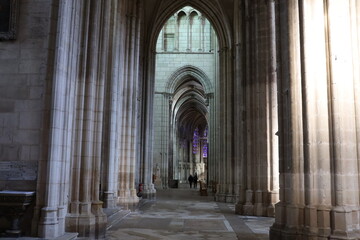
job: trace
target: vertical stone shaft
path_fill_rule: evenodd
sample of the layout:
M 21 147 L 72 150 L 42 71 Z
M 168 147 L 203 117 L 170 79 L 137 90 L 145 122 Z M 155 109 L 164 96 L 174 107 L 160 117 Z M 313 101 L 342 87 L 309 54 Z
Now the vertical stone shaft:
M 98 38 L 99 30 L 99 21 L 100 11 L 99 13 L 100 6 L 99 1 L 90 1 L 89 31 L 89 42 L 87 50 L 87 64 L 85 80 L 84 112 L 83 138 L 82 140 L 81 167 L 80 184 L 81 186 L 79 199 L 81 203 L 80 212 L 83 214 L 90 214 L 92 185 L 91 183 L 93 167 L 92 164 L 94 156 L 94 138 L 96 93 L 97 72 L 98 60 L 98 50 L 99 42 Z
M 311 235 L 316 234 L 325 235 L 329 234 L 331 195 L 331 176 L 330 155 L 329 116 L 328 99 L 327 80 L 326 44 L 325 37 L 324 8 L 323 1 L 319 1 L 303 0 L 300 10 L 301 15 L 302 49 L 302 61 L 303 67 L 302 71 L 303 81 L 304 131 L 304 160 L 305 182 L 305 206 L 304 219 L 305 226 L 304 233 Z M 324 92 L 319 90 L 324 88 Z M 318 208 L 319 204 L 323 207 Z
M 110 34 L 109 29 L 110 29 L 111 3 L 110 1 L 99 1 L 99 35 L 99 50 L 98 57 L 99 61 L 97 75 L 95 98 L 94 130 L 94 147 L 93 145 L 94 156 L 92 160 L 92 184 L 91 201 L 92 203 L 91 210 L 95 217 L 95 236 L 100 238 L 105 236 L 107 218 L 102 209 L 103 207 L 103 203 L 100 198 L 100 180 L 102 160 L 104 157 L 102 150 L 103 146 L 103 139 L 104 135 L 103 133 L 104 125 L 103 127 L 105 96 L 105 85 L 107 82 L 108 77 L 109 63 L 108 59 Z
M 137 164 L 137 155 L 138 147 L 137 143 L 138 139 L 138 125 L 139 125 L 137 116 L 139 108 L 139 92 L 140 70 L 140 42 L 141 26 L 142 28 L 141 21 L 141 14 L 143 10 L 143 0 L 138 0 L 134 6 L 135 19 L 133 19 L 134 23 L 134 33 L 135 31 L 134 40 L 134 45 L 132 54 L 133 56 L 133 67 L 132 67 L 134 75 L 133 78 L 133 98 L 132 96 L 134 110 L 133 111 L 132 132 L 133 140 L 132 165 L 131 169 L 132 173 L 131 180 L 132 185 L 130 185 L 136 195 L 135 177 L 135 173 L 139 167 Z
M 345 1 L 337 0 L 332 1 L 327 1 L 327 8 L 329 55 L 329 63 L 331 107 L 332 156 L 333 171 L 335 206 L 332 212 L 332 238 L 349 237 L 359 236 L 355 231 L 359 226 L 359 218 L 354 216 L 359 216 L 359 191 L 357 147 L 358 143 L 356 136 L 356 123 L 354 81 L 353 51 L 352 44 L 350 0 Z
M 66 195 L 58 192 L 65 192 L 68 188 L 68 175 L 64 170 L 69 168 L 70 159 L 68 154 L 71 144 L 68 140 L 71 133 L 71 123 L 66 121 L 71 114 L 71 103 L 74 99 L 70 96 L 71 92 L 67 90 L 71 85 L 71 79 L 67 76 L 74 69 L 68 66 L 71 61 L 72 39 L 72 35 L 73 31 L 68 31 L 76 21 L 72 13 L 71 9 L 77 9 L 76 3 L 60 1 L 58 10 L 53 10 L 60 16 L 56 30 L 60 33 L 56 39 L 57 43 L 55 51 L 54 68 L 54 72 L 52 76 L 52 94 L 51 115 L 49 135 L 49 146 L 47 162 L 41 162 L 39 168 L 41 174 L 44 178 L 40 177 L 39 181 L 39 185 L 45 189 L 44 193 L 38 191 L 36 210 L 41 208 L 40 213 L 35 213 L 33 224 L 34 222 L 39 224 L 37 231 L 38 236 L 45 238 L 54 238 L 60 236 L 65 232 L 64 221 L 64 215 L 67 209 L 64 203 L 66 202 Z M 35 217 L 40 214 L 39 222 Z M 63 168 L 63 172 L 58 170 Z
M 111 9 L 112 16 L 110 20 L 110 25 L 113 32 L 110 36 L 111 53 L 109 52 L 111 59 L 109 63 L 111 68 L 109 76 L 110 80 L 108 92 L 109 104 L 109 114 L 108 141 L 107 158 L 105 161 L 106 170 L 104 186 L 104 207 L 109 208 L 116 208 L 117 187 L 117 183 L 116 179 L 118 178 L 117 165 L 118 147 L 118 129 L 120 119 L 118 119 L 118 114 L 121 107 L 118 97 L 121 90 L 119 81 L 120 71 L 122 71 L 121 61 L 121 47 L 123 43 L 121 36 L 122 27 L 121 26 L 122 10 L 124 7 L 121 1 L 115 1 Z
M 237 34 L 234 36 L 235 40 L 235 47 L 234 51 L 235 56 L 234 77 L 235 81 L 234 84 L 234 88 L 239 94 L 234 94 L 234 142 L 236 142 L 235 139 L 239 139 L 238 144 L 234 148 L 234 190 L 236 198 L 236 204 L 237 202 L 236 211 L 237 213 L 241 213 L 241 209 L 240 211 L 238 206 L 243 204 L 245 200 L 245 192 L 246 188 L 245 183 L 246 169 L 244 149 L 245 144 L 244 131 L 244 109 L 245 101 L 243 85 L 244 79 L 244 69 L 243 56 L 245 56 L 244 52 L 244 44 L 243 40 L 244 36 L 243 29 L 243 18 L 244 16 L 243 1 L 237 0 L 234 3 L 234 30 Z
M 353 59 L 354 83 L 354 93 L 360 93 L 360 2 L 355 0 L 351 0 L 350 3 L 351 16 L 352 36 Z M 360 142 L 360 94 L 356 94 L 355 95 L 355 105 L 356 121 L 357 137 L 357 141 Z M 357 149 L 358 169 L 360 169 L 360 144 L 357 144 Z M 360 184 L 360 176 L 359 178 L 359 186 Z
M 277 134 L 278 130 L 278 114 L 277 107 L 278 109 L 277 97 L 277 64 L 276 41 L 276 29 L 275 0 L 269 0 L 267 4 L 268 22 L 269 45 L 268 66 L 269 70 L 268 71 L 268 105 L 267 109 L 268 113 L 268 127 L 267 136 L 268 140 L 267 142 L 269 147 L 268 148 L 267 178 L 267 188 L 269 192 L 268 200 L 269 204 L 267 211 L 267 216 L 274 216 L 274 210 L 275 204 L 279 199 L 279 176 L 278 178 L 279 170 L 279 163 L 278 138 Z
M 276 206 L 276 220 L 274 225 L 271 229 L 270 239 L 280 239 L 281 234 L 286 235 L 289 239 L 296 236 L 303 223 L 304 187 L 304 178 L 303 176 L 304 168 L 303 164 L 304 160 L 303 151 L 302 92 L 301 66 L 300 43 L 299 4 L 298 0 L 283 0 L 279 2 L 280 6 L 280 30 L 281 73 L 279 87 L 281 105 L 279 109 L 281 121 L 279 134 L 280 138 L 280 187 L 284 190 L 280 192 L 280 201 Z M 280 233 L 282 228 L 286 226 L 286 232 Z
M 263 75 L 262 74 L 263 71 L 260 66 L 262 62 L 261 46 L 262 42 L 260 38 L 261 33 L 260 32 L 261 17 L 258 13 L 262 7 L 256 0 L 252 4 L 253 17 L 252 18 L 252 34 L 254 43 L 252 48 L 253 56 L 252 54 L 253 67 L 252 72 L 253 82 L 251 85 L 253 93 L 252 99 L 254 108 L 251 109 L 253 116 L 252 122 L 254 121 L 252 132 L 253 139 L 252 156 L 254 163 L 253 165 L 254 181 L 253 189 L 254 193 L 254 215 L 258 216 L 262 216 L 263 214 L 262 194 L 263 184 L 261 177 L 263 173 L 263 165 L 266 160 L 266 157 L 264 153 L 264 145 L 261 141 L 266 140 L 262 137 L 266 134 L 265 128 L 266 124 L 263 114 L 266 113 L 266 102 L 265 102 L 267 95 L 263 88 L 264 85 L 262 79 Z
M 130 48 L 129 44 L 131 37 L 131 32 L 129 32 L 130 25 L 131 21 L 131 16 L 128 12 L 129 4 L 127 4 L 126 17 L 124 23 L 126 27 L 124 31 L 125 35 L 124 50 L 123 54 L 124 54 L 123 76 L 121 95 L 122 112 L 120 114 L 121 121 L 120 132 L 120 140 L 119 169 L 119 184 L 118 203 L 127 203 L 128 198 L 130 194 L 129 189 L 129 156 L 129 147 L 131 140 L 129 137 L 129 133 L 128 121 L 129 115 L 130 109 L 129 111 L 130 106 L 128 102 L 127 103 L 128 95 L 130 90 L 129 85 L 129 54 L 128 52 Z
M 79 207 L 79 203 L 81 168 L 82 151 L 83 145 L 82 146 L 83 136 L 82 131 L 84 124 L 84 110 L 85 98 L 84 100 L 85 92 L 85 80 L 87 59 L 87 52 L 82 50 L 80 55 L 79 72 L 79 78 L 76 82 L 76 110 L 74 114 L 75 120 L 75 129 L 79 129 L 74 134 L 74 142 L 76 143 L 73 150 L 72 173 L 71 178 L 72 186 L 71 191 L 70 214 L 74 219 L 75 223 L 68 224 L 76 227 L 77 217 L 80 213 Z M 80 41 L 83 47 L 83 49 L 87 49 L 88 41 L 87 35 L 88 37 L 89 7 L 89 2 L 82 2 L 80 12 L 80 29 L 83 29 L 83 34 L 80 38 Z M 68 217 L 67 220 L 68 222 L 73 220 Z
M 126 107 L 123 99 L 125 86 L 126 82 L 125 74 L 126 62 L 126 46 L 125 48 L 128 35 L 127 34 L 127 4 L 128 6 L 127 0 L 122 0 L 119 2 L 120 6 L 118 11 L 119 19 L 118 17 L 119 24 L 117 28 L 118 33 L 119 47 L 119 55 L 116 62 L 119 63 L 114 66 L 118 67 L 117 71 L 117 81 L 119 81 L 117 100 L 117 142 L 116 149 L 117 147 L 116 166 L 115 164 L 116 170 L 117 181 L 116 185 L 117 199 L 120 195 L 119 189 L 122 189 L 125 182 L 123 179 L 124 175 L 122 174 L 123 152 L 123 148 L 122 146 L 123 142 L 124 120 L 124 114 Z
M 253 62 L 251 61 L 251 57 L 246 57 L 245 67 L 245 83 L 246 89 L 245 104 L 246 112 L 245 116 L 246 128 L 245 136 L 246 142 L 245 152 L 246 180 L 246 197 L 243 212 L 244 215 L 253 215 L 253 185 L 252 176 L 253 178 L 252 165 L 253 164 L 252 157 L 253 152 L 252 148 L 253 138 L 252 134 L 253 124 L 252 118 L 253 116 L 252 110 L 253 106 L 252 95 L 253 95 L 250 88 L 252 80 L 252 70 Z M 251 7 L 249 0 L 245 0 L 245 20 L 246 18 L 245 27 L 245 35 L 246 37 L 245 42 L 245 46 L 246 56 L 251 56 L 252 54 L 253 41 L 252 40 L 252 25 L 250 20 L 253 15 Z
M 153 169 L 153 134 L 153 109 L 154 99 L 153 95 L 148 93 L 154 93 L 155 82 L 154 78 L 155 60 L 154 54 L 156 49 L 147 48 L 144 40 L 143 45 L 143 49 L 148 49 L 143 55 L 142 62 L 144 75 L 142 81 L 142 85 L 141 94 L 144 100 L 142 105 L 142 109 L 143 117 L 141 120 L 141 130 L 140 143 L 142 155 L 140 157 L 142 169 L 142 172 L 141 172 L 144 185 L 143 197 L 147 197 L 151 198 L 155 196 L 156 191 L 154 185 L 152 181 Z M 179 50 L 179 40 L 176 48 Z M 153 38 L 153 41 L 156 41 L 156 38 Z M 152 42 L 155 47 L 156 43 Z M 148 75 L 149 72 L 153 73 Z M 179 28 L 177 33 L 179 34 Z
M 127 26 L 125 59 L 126 61 L 124 71 L 124 78 L 123 97 L 122 99 L 124 108 L 122 116 L 123 122 L 121 132 L 121 148 L 120 161 L 121 159 L 120 168 L 120 184 L 118 201 L 123 204 L 139 202 L 136 195 L 135 182 L 135 172 L 136 128 L 136 122 L 137 87 L 137 78 L 135 70 L 137 48 L 138 46 L 136 29 L 137 31 L 137 16 L 136 14 L 137 2 L 128 5 L 129 14 L 126 22 Z

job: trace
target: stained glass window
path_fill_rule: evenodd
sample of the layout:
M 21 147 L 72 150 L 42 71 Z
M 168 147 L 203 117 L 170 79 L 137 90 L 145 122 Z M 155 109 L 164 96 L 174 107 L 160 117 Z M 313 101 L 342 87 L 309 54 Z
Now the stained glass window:
M 208 154 L 208 145 L 207 140 L 204 140 L 203 149 L 203 157 L 206 158 L 207 158 Z
M 200 129 L 196 128 L 193 135 L 193 154 L 194 154 L 198 153 L 199 149 L 199 130 Z
M 206 158 L 207 158 L 208 154 L 208 142 L 207 138 L 208 134 L 208 128 L 206 127 L 205 131 L 204 129 L 203 140 L 203 157 Z

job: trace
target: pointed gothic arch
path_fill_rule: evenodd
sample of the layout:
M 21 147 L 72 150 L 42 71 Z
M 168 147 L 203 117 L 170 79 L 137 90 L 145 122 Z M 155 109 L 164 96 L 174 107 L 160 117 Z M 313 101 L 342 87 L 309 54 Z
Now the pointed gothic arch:
M 155 192 L 151 179 L 153 160 L 152 152 L 153 146 L 153 113 L 155 81 L 155 61 L 157 40 L 163 26 L 167 20 L 183 7 L 189 6 L 201 12 L 203 16 L 207 18 L 212 26 L 216 35 L 217 50 L 213 51 L 216 55 L 216 68 L 215 72 L 216 82 L 211 91 L 209 84 L 204 83 L 208 97 L 207 101 L 215 108 L 211 113 L 211 117 L 216 123 L 222 125 L 223 131 L 216 131 L 214 123 L 209 131 L 214 133 L 212 136 L 213 147 L 211 147 L 212 164 L 231 164 L 233 157 L 232 144 L 223 144 L 226 142 L 232 141 L 226 133 L 233 132 L 233 125 L 232 120 L 234 116 L 233 110 L 230 106 L 233 93 L 232 94 L 234 83 L 233 72 L 232 43 L 234 42 L 231 25 L 228 18 L 221 5 L 216 0 L 208 0 L 188 1 L 163 1 L 156 6 L 156 10 L 152 15 L 152 22 L 149 23 L 145 40 L 148 44 L 144 47 L 144 56 L 146 64 L 144 67 L 145 74 L 143 80 L 142 92 L 144 101 L 142 107 L 142 111 L 145 115 L 142 121 L 141 142 L 142 150 L 140 160 L 144 166 L 144 172 L 141 181 L 145 183 L 145 197 L 147 189 L 154 189 L 149 191 Z M 224 196 L 231 195 L 231 201 L 235 201 L 233 189 L 225 183 L 231 180 L 236 173 L 230 173 L 213 171 L 214 179 L 208 179 L 222 185 L 221 190 Z M 238 139 L 240 136 L 235 135 L 230 138 Z M 200 71 L 192 71 L 198 74 L 203 75 Z M 220 104 L 225 107 L 219 108 Z
M 214 91 L 213 85 L 210 80 L 206 73 L 199 68 L 191 65 L 187 65 L 180 68 L 173 73 L 170 77 L 165 89 L 167 93 L 174 93 L 178 85 L 179 86 L 180 85 L 190 77 L 192 77 L 199 81 L 202 85 L 204 87 L 205 93 L 213 93 Z
M 231 26 L 226 15 L 223 10 L 221 6 L 216 1 L 212 0 L 207 0 L 193 1 L 188 0 L 184 1 L 167 1 L 162 2 L 159 7 L 157 12 L 154 16 L 154 22 L 152 23 L 152 27 L 149 32 L 149 46 L 151 51 L 155 49 L 157 39 L 162 27 L 169 18 L 171 16 L 185 6 L 189 6 L 194 8 L 198 12 L 199 12 L 208 19 L 214 28 L 218 38 L 219 44 L 220 49 L 226 48 L 230 48 L 232 45 L 232 41 Z

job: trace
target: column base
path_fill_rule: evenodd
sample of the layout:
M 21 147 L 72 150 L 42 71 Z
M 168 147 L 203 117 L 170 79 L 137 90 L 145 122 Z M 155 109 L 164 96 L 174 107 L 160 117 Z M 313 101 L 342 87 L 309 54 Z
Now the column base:
M 359 220 L 360 213 L 359 208 L 355 207 L 346 206 L 331 208 L 328 206 L 322 206 L 318 208 L 315 206 L 308 206 L 304 207 L 296 205 L 285 205 L 280 203 L 276 205 L 276 221 L 270 229 L 270 240 L 288 240 L 292 239 L 299 240 L 331 240 L 360 239 Z
M 254 214 L 254 205 L 251 203 L 245 203 L 245 205 L 243 207 L 243 215 L 248 216 L 253 216 Z
M 330 214 L 331 214 L 332 223 L 331 227 L 332 229 L 332 233 L 329 239 L 333 240 L 342 239 L 360 239 L 359 224 L 359 218 L 360 212 L 358 207 L 346 206 L 337 206 L 332 209 Z
M 95 218 L 95 238 L 98 239 L 104 239 L 106 235 L 107 221 L 107 216 L 103 211 L 103 207 L 102 209 L 103 203 L 102 201 L 95 201 L 97 202 L 92 202 L 91 210 Z
M 104 201 L 103 207 L 106 208 L 112 208 L 110 209 L 116 208 L 116 202 L 115 193 L 113 192 L 104 192 L 104 199 L 103 203 Z
M 58 230 L 58 234 L 61 236 L 65 234 L 65 221 L 66 215 L 68 210 L 66 206 L 59 206 L 58 211 L 58 219 L 59 225 Z
M 254 215 L 257 216 L 266 216 L 265 211 L 265 207 L 264 209 L 263 203 L 255 203 L 254 206 Z
M 226 194 L 216 194 L 215 197 L 215 201 L 220 202 L 226 202 Z
M 71 211 L 65 218 L 66 228 L 66 232 L 77 232 L 81 238 L 82 237 L 92 239 L 100 239 L 105 237 L 107 221 L 107 218 L 102 209 L 103 202 L 99 201 L 93 202 L 72 202 L 70 207 Z
M 255 197 L 254 212 L 255 216 L 264 216 L 265 214 L 265 210 L 263 202 L 263 191 L 259 190 L 258 190 L 256 191 L 255 192 Z
M 46 207 L 41 209 L 40 220 L 38 224 L 38 236 L 42 238 L 55 238 L 59 236 L 59 228 L 57 212 L 57 207 Z
M 142 193 L 142 198 L 150 200 L 155 200 L 156 198 L 156 189 L 154 188 L 154 184 L 147 184 L 149 185 L 144 185 L 144 189 Z
M 163 187 L 162 180 L 159 178 L 157 178 L 154 183 L 155 188 L 158 189 L 162 189 Z
M 269 217 L 275 217 L 275 205 L 273 204 L 271 204 L 267 207 L 266 212 L 266 216 Z
M 134 189 L 130 190 L 120 190 L 119 193 L 117 200 L 117 204 L 119 204 L 123 206 L 134 205 L 139 203 L 139 198 L 136 193 L 136 190 Z
M 228 203 L 236 203 L 236 197 L 237 199 L 236 195 L 232 195 L 228 194 L 226 195 L 225 196 L 225 202 Z
M 242 203 L 239 203 L 235 204 L 235 214 L 242 215 L 243 215 L 243 209 L 244 205 Z

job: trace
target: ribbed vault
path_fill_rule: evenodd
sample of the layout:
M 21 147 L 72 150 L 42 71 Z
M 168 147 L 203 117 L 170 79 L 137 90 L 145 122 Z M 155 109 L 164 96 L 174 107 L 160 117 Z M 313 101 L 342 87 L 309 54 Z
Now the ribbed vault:
M 206 104 L 206 97 L 203 85 L 201 83 L 199 80 L 185 75 L 184 79 L 180 79 L 176 85 L 176 89 L 174 93 L 172 108 L 172 115 L 177 128 L 180 132 L 178 134 L 185 138 L 189 140 L 192 138 L 194 130 L 197 128 L 201 129 L 205 129 L 208 124 L 207 114 L 208 110 Z

